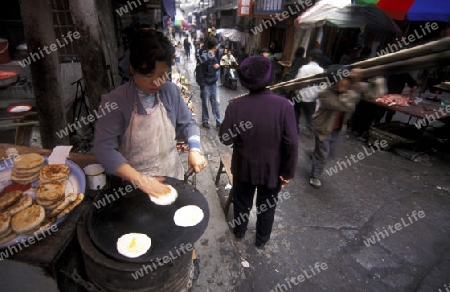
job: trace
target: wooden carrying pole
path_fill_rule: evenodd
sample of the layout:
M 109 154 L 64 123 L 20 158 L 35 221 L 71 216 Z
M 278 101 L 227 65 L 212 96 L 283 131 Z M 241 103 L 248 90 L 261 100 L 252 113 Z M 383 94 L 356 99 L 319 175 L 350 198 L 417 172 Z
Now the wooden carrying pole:
M 363 73 L 363 78 L 368 78 L 385 74 L 400 73 L 428 68 L 445 66 L 450 64 L 450 37 L 423 45 L 401 51 L 394 54 L 390 54 L 383 56 L 352 64 L 351 66 L 361 68 Z M 267 88 L 277 92 L 284 92 L 299 89 L 313 85 L 320 85 L 321 82 L 327 82 L 326 73 L 322 73 L 302 78 L 295 79 L 290 81 L 276 84 Z

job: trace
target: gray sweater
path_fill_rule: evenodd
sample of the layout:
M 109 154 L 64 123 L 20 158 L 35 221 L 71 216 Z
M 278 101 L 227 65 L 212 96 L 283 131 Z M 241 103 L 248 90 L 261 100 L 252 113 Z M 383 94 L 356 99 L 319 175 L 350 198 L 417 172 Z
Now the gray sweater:
M 136 87 L 135 82 L 131 81 L 106 94 L 102 95 L 101 102 L 98 112 L 98 119 L 96 123 L 93 152 L 96 158 L 102 165 L 108 173 L 115 174 L 119 166 L 128 162 L 118 150 L 126 130 L 130 122 L 135 100 L 137 101 L 138 110 L 138 114 L 143 115 L 147 113 L 136 95 Z M 192 117 L 192 115 L 183 99 L 177 86 L 171 82 L 166 82 L 159 92 L 161 101 L 166 109 L 169 118 L 175 128 L 177 138 L 182 138 L 188 141 L 190 148 L 200 148 L 199 138 L 200 132 L 197 122 Z M 107 110 L 105 105 L 108 101 L 110 105 L 116 103 L 111 110 Z

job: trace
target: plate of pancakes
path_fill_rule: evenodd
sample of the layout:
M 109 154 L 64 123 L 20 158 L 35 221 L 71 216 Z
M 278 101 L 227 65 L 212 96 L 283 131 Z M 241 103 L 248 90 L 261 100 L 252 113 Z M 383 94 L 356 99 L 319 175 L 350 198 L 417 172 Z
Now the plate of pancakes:
M 60 224 L 74 208 L 80 204 L 84 198 L 86 182 L 84 173 L 80 167 L 70 160 L 66 160 L 66 164 L 47 164 L 48 157 L 33 153 L 20 155 L 12 164 L 4 161 L 0 173 L 0 208 L 0 249 L 19 243 L 23 239 L 33 236 L 38 232 L 46 230 L 54 225 Z

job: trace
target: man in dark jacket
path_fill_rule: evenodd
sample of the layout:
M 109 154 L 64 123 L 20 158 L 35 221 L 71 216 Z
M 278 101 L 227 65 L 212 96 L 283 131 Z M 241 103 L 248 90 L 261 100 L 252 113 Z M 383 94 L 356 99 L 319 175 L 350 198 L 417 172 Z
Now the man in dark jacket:
M 202 65 L 204 70 L 204 84 L 205 82 L 202 98 L 202 126 L 205 128 L 210 128 L 209 123 L 208 103 L 211 102 L 212 112 L 214 117 L 216 121 L 216 127 L 219 128 L 221 124 L 220 110 L 219 105 L 220 99 L 217 93 L 217 81 L 219 77 L 220 73 L 220 66 L 215 54 L 216 54 L 218 47 L 218 40 L 214 37 L 208 39 L 207 47 L 208 51 L 203 53 L 202 56 L 203 61 Z
M 271 82 L 274 76 L 273 68 L 269 59 L 262 56 L 254 56 L 245 59 L 238 69 L 241 84 L 249 90 L 251 94 L 239 98 L 233 101 L 228 105 L 223 123 L 219 131 L 220 140 L 226 145 L 233 144 L 233 153 L 231 170 L 233 174 L 234 218 L 237 223 L 233 231 L 237 238 L 242 238 L 247 230 L 249 212 L 252 207 L 255 189 L 257 189 L 257 195 L 256 206 L 257 210 L 256 237 L 255 245 L 259 248 L 264 246 L 269 239 L 273 225 L 278 193 L 294 176 L 297 163 L 298 149 L 298 136 L 294 110 L 290 102 L 283 97 L 276 95 L 266 88 Z
M 298 47 L 295 53 L 291 62 L 291 66 L 283 81 L 288 81 L 294 79 L 297 75 L 300 68 L 304 65 L 308 64 L 308 60 L 307 59 L 303 57 L 305 50 L 303 47 Z

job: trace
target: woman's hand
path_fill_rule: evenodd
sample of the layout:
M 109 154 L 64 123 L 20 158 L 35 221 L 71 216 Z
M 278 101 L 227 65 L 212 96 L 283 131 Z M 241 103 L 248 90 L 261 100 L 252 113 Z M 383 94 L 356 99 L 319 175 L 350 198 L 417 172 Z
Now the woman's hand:
M 142 179 L 136 183 L 141 190 L 149 195 L 157 198 L 161 195 L 167 194 L 171 191 L 170 190 L 169 186 L 162 183 L 163 179 L 165 178 L 156 177 L 152 177 L 144 176 L 144 174 Z
M 133 182 L 144 192 L 154 197 L 159 197 L 159 195 L 168 194 L 170 190 L 169 186 L 162 183 L 165 178 L 159 177 L 152 177 L 146 176 L 139 172 L 128 164 L 123 164 L 116 170 L 116 175 L 126 180 Z
M 192 151 L 190 153 L 189 151 L 188 162 L 188 168 L 190 169 L 194 169 L 195 172 L 198 173 L 204 169 L 206 167 L 207 163 L 206 159 L 205 158 L 200 152 Z
M 290 179 L 286 179 L 282 176 L 279 176 L 280 181 L 282 182 L 280 184 L 282 189 L 283 188 L 290 182 Z

